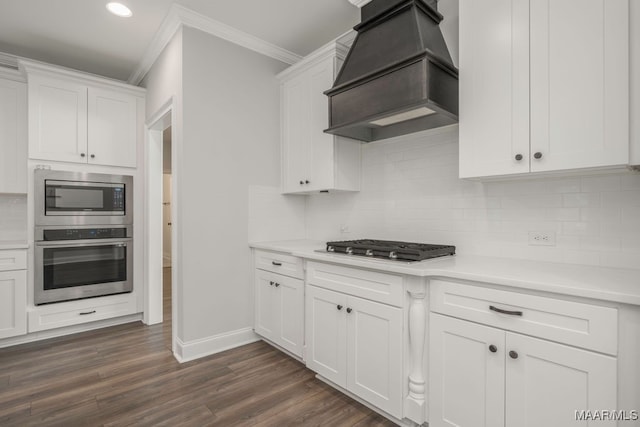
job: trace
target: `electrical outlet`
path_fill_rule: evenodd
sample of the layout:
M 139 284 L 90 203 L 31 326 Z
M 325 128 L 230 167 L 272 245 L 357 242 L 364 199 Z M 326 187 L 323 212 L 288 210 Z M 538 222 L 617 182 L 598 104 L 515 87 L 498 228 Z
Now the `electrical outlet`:
M 556 233 L 551 231 L 545 232 L 529 232 L 529 245 L 550 246 L 556 246 Z

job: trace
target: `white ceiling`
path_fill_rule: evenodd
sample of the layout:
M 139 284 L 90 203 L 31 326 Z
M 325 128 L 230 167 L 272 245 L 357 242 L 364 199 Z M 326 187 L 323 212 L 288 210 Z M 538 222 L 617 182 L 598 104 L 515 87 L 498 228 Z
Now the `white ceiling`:
M 174 2 L 302 56 L 307 54 L 353 27 L 359 20 L 359 10 L 347 0 L 122 0 L 133 10 L 133 17 L 125 19 L 111 15 L 105 8 L 106 0 L 0 0 L 0 52 L 34 59 L 121 80 L 127 80 L 134 71 L 168 11 L 170 6 Z

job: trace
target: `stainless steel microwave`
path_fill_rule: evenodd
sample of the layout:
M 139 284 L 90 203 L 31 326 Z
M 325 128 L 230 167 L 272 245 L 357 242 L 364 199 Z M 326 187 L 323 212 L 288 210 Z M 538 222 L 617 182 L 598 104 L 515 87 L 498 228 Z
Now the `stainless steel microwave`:
M 133 177 L 129 176 L 35 169 L 34 191 L 35 221 L 36 226 L 59 225 L 92 225 L 133 224 Z

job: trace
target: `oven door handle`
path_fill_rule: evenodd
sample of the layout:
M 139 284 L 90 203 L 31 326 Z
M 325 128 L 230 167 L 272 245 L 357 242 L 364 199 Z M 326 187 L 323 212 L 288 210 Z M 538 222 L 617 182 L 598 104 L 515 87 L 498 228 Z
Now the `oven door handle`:
M 39 241 L 35 242 L 35 245 L 41 247 L 53 247 L 76 246 L 98 246 L 108 244 L 121 244 L 124 246 L 132 242 L 133 238 L 109 238 L 105 239 L 95 239 L 73 240 L 47 241 Z

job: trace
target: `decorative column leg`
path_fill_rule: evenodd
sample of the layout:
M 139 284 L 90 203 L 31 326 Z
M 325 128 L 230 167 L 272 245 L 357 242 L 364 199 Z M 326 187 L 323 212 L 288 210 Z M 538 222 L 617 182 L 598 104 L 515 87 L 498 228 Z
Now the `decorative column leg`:
M 408 320 L 409 338 L 410 368 L 408 380 L 408 393 L 406 409 L 406 416 L 419 424 L 423 423 L 426 419 L 425 411 L 426 405 L 426 391 L 424 369 L 425 333 L 426 327 L 426 305 L 425 300 L 426 292 L 425 288 L 418 291 L 408 291 L 410 297 L 409 316 Z

